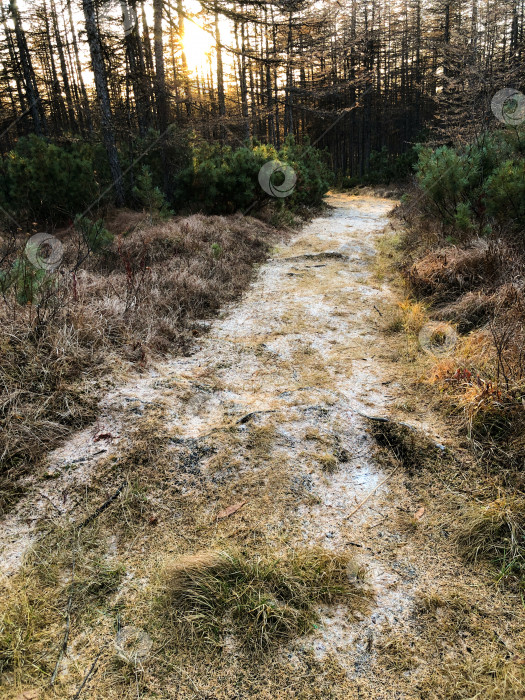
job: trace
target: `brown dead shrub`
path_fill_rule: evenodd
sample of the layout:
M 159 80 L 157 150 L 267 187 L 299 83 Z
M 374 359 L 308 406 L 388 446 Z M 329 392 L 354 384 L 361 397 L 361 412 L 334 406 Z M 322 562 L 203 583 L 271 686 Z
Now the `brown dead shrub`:
M 456 324 L 460 333 L 466 333 L 477 328 L 484 326 L 492 316 L 494 311 L 494 304 L 493 295 L 480 291 L 468 292 L 456 300 L 448 304 L 436 311 L 434 315 L 438 319 Z
M 411 265 L 406 272 L 406 276 L 411 286 L 417 294 L 431 297 L 436 301 L 448 301 L 466 293 L 481 289 L 494 288 L 502 279 L 502 275 L 505 268 L 505 258 L 509 252 L 503 247 L 480 240 L 465 249 L 455 247 L 443 248 L 429 253 Z

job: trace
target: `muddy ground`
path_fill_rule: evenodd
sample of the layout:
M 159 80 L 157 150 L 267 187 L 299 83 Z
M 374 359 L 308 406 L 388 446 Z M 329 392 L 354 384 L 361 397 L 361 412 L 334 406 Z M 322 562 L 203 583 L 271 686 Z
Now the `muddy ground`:
M 45 569 L 54 572 L 56 595 L 46 624 L 34 627 L 37 661 L 4 676 L 4 697 L 16 697 L 24 688 L 41 697 L 132 698 L 429 698 L 520 697 L 519 667 L 523 664 L 522 622 L 519 603 L 482 567 L 467 568 L 449 536 L 461 487 L 439 474 L 440 443 L 454 448 L 439 422 L 423 405 L 403 418 L 428 437 L 428 457 L 435 448 L 436 474 L 415 474 L 377 448 L 367 416 L 396 416 L 406 385 L 399 350 L 383 329 L 395 306 L 396 292 L 373 275 L 377 241 L 385 235 L 394 201 L 368 196 L 331 195 L 329 210 L 272 254 L 241 301 L 213 321 L 190 356 L 174 358 L 117 388 L 103 400 L 99 421 L 49 456 L 46 470 L 28 482 L 28 494 L 2 524 L 0 551 L 4 585 L 16 596 Z M 346 600 L 319 608 L 320 617 L 314 633 L 254 657 L 246 654 L 233 639 L 223 639 L 216 649 L 173 650 L 157 603 L 158 574 L 165 562 L 187 553 L 228 548 L 278 553 L 315 546 L 352 555 L 355 571 L 363 571 L 368 604 L 364 609 Z M 70 602 L 71 583 L 94 568 L 92 553 L 119 573 L 105 594 L 82 610 Z M 148 638 L 147 650 L 136 664 L 120 662 L 115 638 L 124 627 L 139 627 Z M 64 626 L 71 628 L 64 647 Z M 37 561 L 27 554 L 36 547 Z

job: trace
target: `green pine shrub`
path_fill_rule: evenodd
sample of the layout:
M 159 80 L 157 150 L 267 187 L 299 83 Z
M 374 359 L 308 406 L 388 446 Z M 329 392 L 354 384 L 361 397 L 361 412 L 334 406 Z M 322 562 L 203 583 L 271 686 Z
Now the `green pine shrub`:
M 266 162 L 276 160 L 293 168 L 297 176 L 296 186 L 290 196 L 271 198 L 272 209 L 281 214 L 285 210 L 292 212 L 303 206 L 318 206 L 332 183 L 332 176 L 323 153 L 308 143 L 298 145 L 290 135 L 279 151 L 270 145 L 256 142 L 239 147 L 207 142 L 182 132 L 173 125 L 163 137 L 153 129 L 144 137 L 119 147 L 128 205 L 145 210 L 154 219 L 166 219 L 176 211 L 188 209 L 211 214 L 226 214 L 251 210 L 269 199 L 258 182 L 259 171 Z M 65 145 L 54 144 L 34 135 L 20 139 L 13 151 L 0 160 L 0 205 L 6 213 L 6 224 L 35 222 L 48 229 L 72 220 L 95 204 L 99 210 L 111 204 L 113 194 L 112 181 L 103 145 L 80 141 Z M 76 222 L 91 250 L 97 248 L 94 239 L 103 236 L 101 231 L 88 231 L 93 222 L 81 218 Z M 277 185 L 282 174 L 276 172 L 272 181 Z
M 34 135 L 19 139 L 15 149 L 6 156 L 0 172 L 0 198 L 7 206 L 8 212 L 17 220 L 59 223 L 68 220 L 91 204 L 97 198 L 98 186 L 88 151 L 84 146 L 73 145 L 67 148 L 58 146 Z
M 497 167 L 487 180 L 485 184 L 485 196 L 488 212 L 499 221 L 510 220 L 519 227 L 525 225 L 525 160 L 507 160 Z
M 154 185 L 152 174 L 148 166 L 144 165 L 136 179 L 136 184 L 133 190 L 134 197 L 153 220 L 166 220 L 173 214 L 163 193 L 159 187 Z
M 108 248 L 114 240 L 114 236 L 105 228 L 103 219 L 94 222 L 86 216 L 78 215 L 75 218 L 74 224 L 77 231 L 80 232 L 89 250 L 94 253 L 98 253 Z
M 54 281 L 54 276 L 49 274 L 45 269 L 36 269 L 24 256 L 14 259 L 10 269 L 4 270 L 0 270 L 0 294 L 6 299 L 11 293 L 16 303 L 23 306 L 37 303 L 44 292 L 52 288 Z
M 219 244 L 214 242 L 211 246 L 211 251 L 212 255 L 215 259 L 219 259 L 222 256 L 223 252 L 222 248 Z
M 295 189 L 290 198 L 292 205 L 319 206 L 322 202 L 323 197 L 334 182 L 334 176 L 328 165 L 327 160 L 323 152 L 311 145 L 307 139 L 304 144 L 297 144 L 291 134 L 285 141 L 284 145 L 278 153 L 278 159 L 294 168 L 298 177 Z
M 133 191 L 135 187 L 141 188 L 138 180 L 142 177 L 143 165 L 147 166 L 150 173 L 153 187 L 159 188 L 166 198 L 170 207 L 178 208 L 186 203 L 187 193 L 181 186 L 181 176 L 191 167 L 193 154 L 192 147 L 193 136 L 179 129 L 176 125 L 172 124 L 162 138 L 158 130 L 150 129 L 144 137 L 134 139 L 126 145 L 121 146 L 120 153 L 123 170 L 127 173 L 125 180 L 126 188 L 135 200 Z M 139 206 L 145 206 L 139 201 Z
M 469 202 L 461 202 L 456 205 L 455 217 L 454 215 L 455 226 L 462 232 L 469 232 L 474 230 L 475 226 L 473 220 L 473 213 Z
M 248 210 L 253 204 L 267 198 L 259 184 L 258 177 L 261 167 L 269 161 L 276 160 L 288 165 L 294 169 L 297 176 L 297 182 L 292 194 L 288 197 L 276 198 L 276 206 L 293 209 L 300 205 L 317 206 L 321 204 L 323 195 L 327 192 L 332 182 L 332 175 L 321 152 L 308 144 L 295 144 L 293 137 L 288 137 L 283 147 L 278 151 L 271 145 L 255 143 L 251 146 L 232 147 L 214 143 L 198 142 L 194 145 L 192 166 L 186 170 L 182 179 L 185 193 L 185 200 L 195 208 L 199 208 L 207 213 L 221 214 Z M 283 175 L 276 172 L 274 184 L 280 184 L 278 178 Z
M 258 173 L 264 163 L 277 158 L 277 152 L 270 146 L 257 146 L 253 148 L 243 146 L 236 149 L 216 143 L 198 142 L 193 147 L 193 162 L 184 175 L 184 181 L 186 193 L 186 201 L 207 213 L 224 214 L 245 210 L 260 198 L 261 191 L 258 181 Z
M 476 233 L 487 236 L 496 229 L 500 232 L 519 232 L 525 223 L 525 148 L 522 136 L 518 129 L 500 131 L 481 137 L 475 142 L 457 148 L 443 146 L 436 149 L 420 148 L 416 172 L 417 183 L 425 196 L 424 208 L 426 213 L 440 220 L 446 227 L 463 235 Z
M 455 220 L 458 213 L 458 205 L 465 204 L 470 206 L 476 194 L 479 195 L 480 181 L 479 154 L 471 150 L 463 153 L 446 146 L 442 146 L 434 150 L 425 148 L 420 150 L 417 168 L 417 178 L 419 185 L 433 204 L 434 208 L 446 223 L 451 223 Z M 460 206 L 459 214 L 465 213 Z

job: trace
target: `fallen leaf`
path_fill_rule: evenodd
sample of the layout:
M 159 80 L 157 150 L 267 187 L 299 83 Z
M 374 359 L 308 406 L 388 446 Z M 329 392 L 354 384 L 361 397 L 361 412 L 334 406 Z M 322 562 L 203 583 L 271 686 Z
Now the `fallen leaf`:
M 114 436 L 110 433 L 101 433 L 95 437 L 93 441 L 96 442 L 100 441 L 101 440 L 106 440 L 113 439 Z
M 232 505 L 221 511 L 217 516 L 218 520 L 224 519 L 230 516 L 236 512 L 246 504 L 246 500 Z
M 423 506 L 421 506 L 416 512 L 414 515 L 414 520 L 418 521 L 421 519 L 425 512 L 425 507 Z

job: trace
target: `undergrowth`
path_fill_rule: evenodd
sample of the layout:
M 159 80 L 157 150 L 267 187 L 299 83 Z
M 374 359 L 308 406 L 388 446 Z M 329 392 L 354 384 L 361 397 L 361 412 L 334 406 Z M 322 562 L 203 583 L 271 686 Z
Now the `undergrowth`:
M 415 641 L 415 646 L 410 650 L 409 661 L 414 657 L 414 648 L 430 662 L 432 668 L 420 684 L 421 696 L 434 699 L 443 697 L 466 700 L 476 697 L 497 700 L 501 698 L 516 700 L 522 697 L 525 686 L 525 672 L 523 666 L 523 640 L 508 633 L 503 636 L 495 633 L 495 628 L 505 616 L 497 601 L 473 597 L 469 580 L 466 584 L 460 583 L 451 589 L 430 588 L 416 597 L 416 606 L 420 633 Z M 459 636 L 462 640 L 463 654 L 456 657 L 448 656 L 450 640 Z M 439 663 L 443 656 L 447 656 L 447 664 Z
M 464 505 L 457 539 L 468 560 L 489 560 L 502 580 L 522 580 L 525 545 L 523 538 L 523 466 L 525 458 L 525 260 L 520 242 L 523 232 L 521 209 L 517 208 L 519 168 L 513 166 L 523 158 L 519 134 L 506 130 L 482 137 L 471 145 L 421 151 L 417 171 L 417 183 L 396 212 L 404 224 L 390 262 L 404 281 L 405 302 L 400 303 L 398 313 L 389 320 L 384 331 L 393 334 L 403 332 L 407 339 L 404 357 L 419 367 L 419 389 L 447 419 L 458 440 L 467 444 L 477 466 L 472 482 L 473 502 Z

